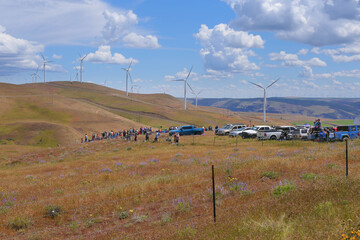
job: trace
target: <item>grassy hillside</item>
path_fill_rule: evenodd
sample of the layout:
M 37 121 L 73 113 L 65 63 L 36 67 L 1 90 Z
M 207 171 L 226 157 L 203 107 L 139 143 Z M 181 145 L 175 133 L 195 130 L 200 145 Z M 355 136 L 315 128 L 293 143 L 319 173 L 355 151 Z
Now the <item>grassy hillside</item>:
M 163 94 L 132 94 L 128 97 L 121 91 L 89 83 L 67 82 L 52 82 L 47 84 L 42 83 L 18 85 L 6 84 L 0 84 L 1 103 L 0 110 L 0 138 L 1 144 L 15 144 L 39 146 L 53 146 L 76 143 L 85 134 L 99 133 L 106 130 L 120 130 L 132 127 L 149 126 L 166 128 L 170 126 L 177 126 L 187 124 L 192 124 L 201 126 L 216 125 L 221 125 L 231 122 L 242 122 L 248 124 L 261 123 L 261 116 L 248 116 L 241 114 L 236 114 L 216 108 L 202 107 L 197 108 L 189 104 L 189 109 L 184 111 L 182 101 L 169 95 Z M 269 123 L 280 121 L 269 117 Z
M 54 146 L 74 143 L 86 134 L 100 133 L 106 130 L 123 130 L 131 127 L 150 126 L 157 128 L 167 128 L 171 126 L 177 126 L 191 124 L 200 126 L 217 125 L 221 126 L 228 123 L 242 123 L 250 125 L 262 124 L 262 113 L 242 113 L 211 107 L 195 107 L 189 103 L 187 111 L 183 110 L 183 101 L 166 94 L 132 94 L 128 97 L 121 91 L 89 83 L 69 82 L 51 82 L 46 84 L 42 83 L 18 85 L 6 84 L 0 84 L 0 99 L 1 103 L 0 110 L 0 138 L 1 144 L 15 144 L 39 146 Z M 301 115 L 279 114 L 268 114 L 267 120 L 269 125 L 287 125 L 305 121 L 312 122 L 315 118 L 303 116 L 311 113 Z M 231 102 L 225 100 L 212 105 L 221 107 L 225 105 L 231 108 Z M 323 119 L 323 122 L 328 122 L 332 126 L 331 119 Z M 324 107 L 324 111 L 331 111 Z M 317 108 L 319 112 L 321 107 Z
M 313 116 L 334 119 L 353 119 L 360 115 L 360 99 L 338 98 L 330 98 L 326 99 L 320 98 L 268 98 L 267 112 L 270 113 L 293 114 L 298 114 L 306 116 Z M 198 105 L 205 106 L 210 106 L 228 109 L 232 111 L 249 112 L 263 112 L 263 99 L 258 98 L 244 99 L 217 99 L 211 98 L 209 99 L 198 99 Z M 190 100 L 194 103 L 194 98 Z

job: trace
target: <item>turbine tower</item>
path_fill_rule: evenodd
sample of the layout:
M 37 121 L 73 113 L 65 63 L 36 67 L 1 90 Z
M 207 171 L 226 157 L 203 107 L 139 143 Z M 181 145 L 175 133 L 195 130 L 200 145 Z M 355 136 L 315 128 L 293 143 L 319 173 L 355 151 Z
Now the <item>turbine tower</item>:
M 37 82 L 37 78 L 40 76 L 38 74 L 39 66 L 36 71 L 36 72 L 31 74 L 32 79 L 33 80 L 31 81 L 36 83 Z
M 183 81 L 184 83 L 184 110 L 188 109 L 187 108 L 186 96 L 186 92 L 187 86 L 189 87 L 192 92 L 193 92 L 193 91 L 188 82 L 188 79 L 192 71 L 192 67 L 193 68 L 192 66 L 186 78 L 185 79 L 181 79 L 173 80 L 174 81 Z
M 126 68 L 122 68 L 126 73 L 126 96 L 128 96 L 128 78 L 130 77 L 132 83 L 132 79 L 130 73 L 130 71 L 129 73 L 132 63 L 132 61 L 131 61 L 127 69 Z
M 204 90 L 201 90 L 196 93 L 195 91 L 192 91 L 192 92 L 196 97 L 196 108 L 198 105 L 198 95 Z
M 79 58 L 80 64 L 80 82 L 82 82 L 83 68 L 83 62 L 85 58 L 86 58 L 88 54 L 87 54 L 84 56 L 82 57 L 79 53 L 80 59 Z
M 167 94 L 165 93 L 169 91 L 169 87 L 162 86 L 161 89 L 163 90 L 163 94 Z
M 248 82 L 258 87 L 263 89 L 264 91 L 264 98 L 263 113 L 264 122 L 266 122 L 266 102 L 267 104 L 266 97 L 266 90 L 269 88 L 279 80 L 281 78 L 278 78 L 278 79 L 274 81 L 266 87 L 266 88 L 258 84 L 252 82 Z
M 47 59 L 42 53 L 41 55 L 43 59 L 43 66 L 44 78 L 44 82 L 46 82 L 46 63 L 50 63 L 54 61 L 49 61 L 45 60 Z

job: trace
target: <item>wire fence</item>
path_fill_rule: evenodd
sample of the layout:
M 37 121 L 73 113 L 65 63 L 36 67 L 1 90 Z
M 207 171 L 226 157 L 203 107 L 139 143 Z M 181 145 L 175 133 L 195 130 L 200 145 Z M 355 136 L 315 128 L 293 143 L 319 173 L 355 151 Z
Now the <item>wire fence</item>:
M 64 214 L 76 216 L 80 212 L 85 212 L 89 210 L 93 210 L 98 207 L 111 205 L 112 204 L 116 205 L 124 201 L 156 194 L 161 194 L 165 195 L 166 192 L 173 192 L 190 187 L 193 189 L 200 188 L 205 190 L 195 193 L 191 192 L 186 194 L 174 195 L 174 198 L 170 199 L 165 198 L 155 202 L 150 202 L 134 209 L 139 212 L 143 209 L 159 209 L 159 211 L 151 211 L 151 217 L 145 222 L 158 221 L 160 217 L 165 213 L 172 215 L 178 213 L 171 204 L 171 201 L 177 198 L 185 198 L 190 195 L 195 199 L 200 196 L 205 196 L 211 194 L 211 185 L 210 172 L 207 168 L 200 171 L 196 170 L 186 171 L 176 174 L 169 175 L 170 178 L 177 178 L 186 175 L 192 175 L 198 177 L 202 174 L 208 175 L 208 179 L 179 186 L 157 189 L 153 191 L 141 192 L 137 194 L 120 198 L 103 201 L 86 206 L 74 207 L 63 212 Z M 244 181 L 250 186 L 265 182 L 260 178 L 256 178 L 249 180 L 249 175 L 256 175 L 262 172 L 258 169 L 249 171 L 245 168 L 241 168 L 238 161 L 235 160 L 216 165 L 216 180 L 217 186 L 223 186 L 226 182 L 229 175 L 236 176 L 237 181 Z M 153 179 L 147 179 L 130 183 L 117 185 L 104 188 L 95 189 L 80 193 L 68 194 L 60 197 L 65 198 L 84 196 L 90 193 L 102 192 L 119 188 L 133 187 L 158 180 L 158 178 Z M 125 227 L 138 222 L 138 219 L 132 219 L 124 224 L 103 229 L 99 232 L 96 231 L 87 233 L 82 236 L 96 237 L 97 235 L 109 232 L 117 232 Z M 49 228 L 45 228 L 39 231 L 29 232 L 22 236 L 10 237 L 5 239 L 22 238 L 28 236 L 41 234 L 45 232 L 56 232 L 69 227 L 68 223 L 63 225 Z M 284 178 L 284 175 L 293 176 L 300 176 L 305 173 L 304 169 L 298 170 L 290 170 L 284 167 L 273 167 L 270 171 L 279 172 Z M 12 207 L 19 207 L 53 201 L 54 200 L 59 200 L 59 197 L 54 197 L 32 202 L 28 202 L 16 204 Z M 270 186 L 266 186 L 262 189 L 252 189 L 251 195 L 253 196 L 263 192 L 271 192 L 274 185 L 272 182 Z M 200 203 L 192 205 L 189 209 L 195 212 L 195 209 L 203 207 L 211 204 L 211 200 L 207 199 Z M 118 215 L 112 212 L 101 217 L 108 218 L 107 222 L 119 222 Z M 225 201 L 237 199 L 242 195 L 233 195 L 226 193 L 221 201 Z M 343 177 L 345 167 L 341 166 L 330 174 Z M 314 173 L 320 173 L 324 171 L 324 165 L 318 166 L 311 166 L 310 170 Z M 211 210 L 209 213 L 192 216 L 181 221 L 211 216 Z M 237 167 L 232 174 L 219 174 L 220 172 L 235 166 Z M 129 234 L 128 237 L 137 235 L 153 231 L 151 227 L 150 229 L 134 233 Z M 33 225 L 36 226 L 36 221 L 44 217 L 34 217 L 29 219 L 33 221 Z M 294 183 L 299 183 L 302 179 L 289 179 Z M 221 210 L 230 210 L 239 206 L 232 206 Z M 87 219 L 79 222 L 81 224 L 86 224 Z M 353 166 L 359 168 L 359 162 Z M 2 226 L 8 226 L 4 222 Z M 39 221 L 40 225 L 44 221 Z M 80 237 L 75 236 L 70 239 Z M 253 199 L 251 202 L 254 203 Z
M 155 221 L 165 213 L 172 215 L 177 212 L 172 205 L 172 208 L 169 203 L 170 199 L 163 199 L 163 200 L 152 203 L 149 205 L 143 205 L 138 209 L 153 209 L 154 207 L 161 210 L 151 212 L 151 218 L 145 220 L 148 222 L 152 222 Z M 73 210 L 64 212 L 64 214 L 70 214 L 82 211 L 89 208 L 93 209 L 98 206 L 107 205 L 111 203 L 118 203 L 124 200 L 135 198 L 140 195 L 135 195 L 117 199 L 113 201 L 102 202 L 95 205 L 81 207 Z M 88 235 L 92 238 L 94 234 L 103 234 L 110 231 L 119 231 L 124 228 L 125 225 L 129 226 L 133 223 L 137 223 L 138 219 L 134 219 L 129 222 L 124 223 L 124 224 L 104 229 L 97 233 L 93 233 L 91 232 L 81 236 L 83 237 Z M 191 195 L 195 200 L 196 196 L 207 195 L 211 194 L 210 187 L 210 173 L 209 176 L 209 180 L 203 181 L 196 184 L 199 185 L 204 185 L 207 186 L 205 190 L 196 194 L 190 193 L 179 197 L 185 198 L 190 195 Z M 55 232 L 60 231 L 69 227 L 69 225 L 63 225 L 50 228 L 46 228 L 40 231 L 30 232 L 24 236 L 37 235 L 46 232 Z M 253 196 L 262 192 L 271 192 L 273 186 L 266 186 L 262 189 L 254 189 L 251 194 Z M 211 200 L 207 200 L 204 202 L 196 205 L 190 206 L 189 211 L 211 204 Z M 109 222 L 114 222 L 119 221 L 118 216 L 113 213 L 105 215 L 101 218 L 110 218 Z M 243 196 L 239 195 L 226 194 L 221 201 L 226 201 L 230 199 L 236 199 Z M 171 187 L 173 188 L 161 189 L 155 191 L 147 192 L 145 195 L 163 191 L 166 190 L 172 190 L 180 188 L 178 187 Z M 223 178 L 223 181 L 216 185 L 223 185 L 225 180 L 228 176 L 226 175 L 221 175 L 216 177 L 218 180 Z M 253 183 L 258 183 L 260 179 L 255 179 L 249 182 L 248 183 L 250 187 Z M 199 217 L 211 215 L 211 210 L 209 213 L 198 216 L 193 216 L 190 218 L 199 218 Z M 292 183 L 298 183 L 301 179 L 291 179 Z M 297 175 L 300 171 L 291 171 L 292 175 Z M 80 224 L 86 224 L 86 220 L 82 220 L 84 221 L 79 221 Z M 161 203 L 167 203 L 165 207 L 161 208 Z M 195 184 L 193 183 L 181 187 L 185 187 L 193 185 Z M 34 221 L 40 218 L 38 217 L 30 219 Z M 134 236 L 141 233 L 137 233 L 135 234 L 131 234 L 128 236 Z M 13 239 L 18 237 L 10 237 L 9 239 Z M 75 236 L 71 239 L 79 237 L 80 236 Z M 148 230 L 143 232 L 151 231 L 151 229 Z M 137 209 L 134 208 L 136 213 Z M 318 170 L 322 170 L 319 167 Z M 254 202 L 253 200 L 250 202 Z

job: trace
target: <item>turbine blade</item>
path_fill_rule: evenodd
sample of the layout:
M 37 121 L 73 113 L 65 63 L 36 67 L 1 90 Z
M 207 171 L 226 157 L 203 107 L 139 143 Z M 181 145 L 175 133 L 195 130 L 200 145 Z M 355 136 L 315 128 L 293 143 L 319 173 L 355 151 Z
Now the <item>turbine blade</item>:
M 83 57 L 82 57 L 81 61 L 82 61 L 86 58 L 88 54 L 87 54 Z
M 133 60 L 132 59 L 127 70 L 129 70 L 132 64 Z
M 194 91 L 191 87 L 187 81 L 186 82 L 187 84 L 193 94 L 196 95 Z
M 197 95 L 198 95 L 202 92 L 204 91 L 202 90 L 200 90 Z
M 280 80 L 280 77 L 277 79 L 272 83 L 265 88 L 269 88 L 270 87 L 278 81 Z
M 186 78 L 186 81 L 188 79 L 192 71 L 193 66 L 192 66 Z
M 249 81 L 249 83 L 253 84 L 254 85 L 263 89 L 264 89 L 264 87 L 260 85 Z
M 176 80 L 171 80 L 174 81 L 186 81 L 183 79 L 178 79 Z

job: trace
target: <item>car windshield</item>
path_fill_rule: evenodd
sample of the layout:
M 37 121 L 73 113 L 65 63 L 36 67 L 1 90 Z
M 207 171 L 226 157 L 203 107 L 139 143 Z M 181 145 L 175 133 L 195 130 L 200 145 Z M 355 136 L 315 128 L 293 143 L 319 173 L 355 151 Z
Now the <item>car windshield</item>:
M 238 131 L 242 131 L 246 129 L 247 128 L 243 127 L 237 130 Z
M 260 128 L 258 127 L 254 127 L 250 128 L 250 130 L 258 130 Z
M 228 125 L 223 128 L 225 129 L 230 129 L 231 127 L 231 125 Z

